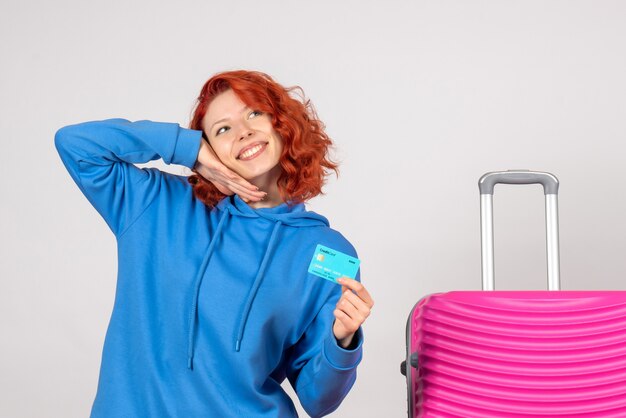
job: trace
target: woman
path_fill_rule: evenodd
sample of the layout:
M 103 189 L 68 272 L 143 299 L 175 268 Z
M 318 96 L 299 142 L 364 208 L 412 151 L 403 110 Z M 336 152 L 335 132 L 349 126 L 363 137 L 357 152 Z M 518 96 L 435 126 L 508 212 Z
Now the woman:
M 91 417 L 296 417 L 294 403 L 279 385 L 287 377 L 305 410 L 312 416 L 321 417 L 335 411 L 353 385 L 362 353 L 362 325 L 374 303 L 357 274 L 354 279 L 344 278 L 340 285 L 307 272 L 317 244 L 357 257 L 354 247 L 338 232 L 330 228 L 326 217 L 306 210 L 303 202 L 319 194 L 327 172 L 338 167 L 326 157 L 331 143 L 309 102 L 302 103 L 265 73 L 233 70 L 215 75 L 202 87 L 189 130 L 173 123 L 111 119 L 67 126 L 56 132 L 55 145 L 72 178 L 107 223 L 118 241 L 118 278 L 114 308 L 105 340 L 97 393 L 91 412 Z M 188 177 L 169 174 L 154 168 L 137 169 L 133 164 L 159 159 L 191 168 L 194 174 Z

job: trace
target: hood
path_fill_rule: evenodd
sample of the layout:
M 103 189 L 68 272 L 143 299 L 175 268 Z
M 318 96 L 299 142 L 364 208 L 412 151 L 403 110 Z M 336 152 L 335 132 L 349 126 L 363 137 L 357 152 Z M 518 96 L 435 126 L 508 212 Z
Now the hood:
M 245 302 L 244 309 L 238 323 L 236 338 L 234 342 L 234 350 L 239 351 L 251 307 L 262 281 L 266 267 L 277 241 L 281 226 L 296 227 L 329 226 L 327 218 L 314 212 L 306 211 L 304 203 L 293 204 L 292 202 L 284 203 L 276 207 L 255 209 L 251 207 L 237 195 L 224 197 L 216 206 L 217 211 L 220 212 L 218 225 L 211 239 L 194 283 L 194 290 L 191 302 L 188 336 L 188 368 L 193 370 L 194 343 L 195 331 L 197 320 L 197 306 L 200 287 L 216 244 L 223 229 L 231 216 L 250 218 L 250 222 L 270 222 L 274 224 L 269 241 L 255 278 L 249 291 Z

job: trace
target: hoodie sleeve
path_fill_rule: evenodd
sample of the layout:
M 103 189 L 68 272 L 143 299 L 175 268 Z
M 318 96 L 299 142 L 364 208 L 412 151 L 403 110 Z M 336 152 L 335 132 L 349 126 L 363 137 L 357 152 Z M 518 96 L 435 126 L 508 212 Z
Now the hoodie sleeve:
M 332 331 L 335 318 L 333 312 L 341 295 L 341 286 L 335 285 L 337 289 L 328 299 L 295 347 L 287 366 L 287 376 L 299 399 L 302 406 L 311 417 L 321 417 L 329 414 L 337 409 L 352 387 L 356 379 L 356 369 L 362 357 L 363 332 L 361 326 L 354 335 L 351 345 L 346 349 L 340 347 Z M 360 273 L 357 273 L 356 280 L 360 281 Z
M 158 193 L 161 171 L 138 168 L 132 163 L 143 163 L 162 158 L 166 164 L 178 164 L 191 168 L 195 165 L 201 142 L 201 131 L 182 128 L 176 123 L 156 122 L 145 120 L 133 122 L 120 118 L 97 121 L 92 121 L 63 127 L 55 133 L 55 146 L 68 172 L 81 191 L 104 219 L 114 234 L 118 237 L 141 215 Z

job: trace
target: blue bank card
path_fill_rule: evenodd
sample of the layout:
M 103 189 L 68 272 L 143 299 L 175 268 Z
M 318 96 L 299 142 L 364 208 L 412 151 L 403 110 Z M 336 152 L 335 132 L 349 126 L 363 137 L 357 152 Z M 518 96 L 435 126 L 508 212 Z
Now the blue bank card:
M 308 272 L 338 284 L 337 278 L 344 276 L 354 279 L 358 270 L 360 264 L 360 260 L 338 251 L 322 245 L 318 243 L 308 269 Z

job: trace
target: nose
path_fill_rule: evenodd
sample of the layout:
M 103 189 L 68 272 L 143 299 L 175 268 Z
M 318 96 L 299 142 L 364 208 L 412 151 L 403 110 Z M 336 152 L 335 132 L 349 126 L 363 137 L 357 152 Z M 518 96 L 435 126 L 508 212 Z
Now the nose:
M 248 137 L 252 136 L 254 132 L 249 127 L 245 126 L 243 126 L 241 131 L 239 135 L 239 139 L 240 141 L 245 139 Z

